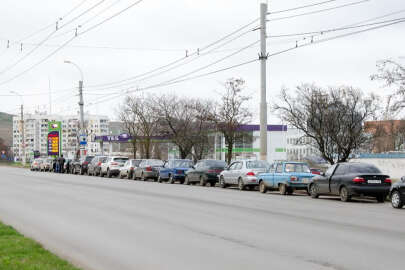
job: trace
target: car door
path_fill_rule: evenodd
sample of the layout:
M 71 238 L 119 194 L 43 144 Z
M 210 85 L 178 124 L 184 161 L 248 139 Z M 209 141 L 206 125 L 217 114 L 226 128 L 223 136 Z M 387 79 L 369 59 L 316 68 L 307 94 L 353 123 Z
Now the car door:
M 236 162 L 236 164 L 234 170 L 232 170 L 232 180 L 234 184 L 238 184 L 238 180 L 240 175 L 240 173 L 242 169 L 242 162 Z
M 271 178 L 271 182 L 269 183 L 271 187 L 275 188 L 277 187 L 279 182 L 282 181 L 283 173 L 283 164 L 281 163 L 277 163 L 275 172 L 272 179 Z
M 231 164 L 227 169 L 222 172 L 222 173 L 225 183 L 229 184 L 232 183 L 232 170 L 234 169 L 236 162 L 235 162 Z
M 318 192 L 321 194 L 328 194 L 330 191 L 330 187 L 329 182 L 337 166 L 337 164 L 333 164 L 325 173 L 325 175 L 318 178 L 317 177 L 316 184 L 318 188 Z
M 338 195 L 339 193 L 339 188 L 343 180 L 345 174 L 349 173 L 348 172 L 349 165 L 343 164 L 338 164 L 336 169 L 332 176 L 329 179 L 329 192 L 331 192 L 333 194 Z
M 198 162 L 195 167 L 195 169 L 191 171 L 191 180 L 194 181 L 199 181 L 199 177 L 201 172 L 204 165 L 204 163 L 202 162 Z

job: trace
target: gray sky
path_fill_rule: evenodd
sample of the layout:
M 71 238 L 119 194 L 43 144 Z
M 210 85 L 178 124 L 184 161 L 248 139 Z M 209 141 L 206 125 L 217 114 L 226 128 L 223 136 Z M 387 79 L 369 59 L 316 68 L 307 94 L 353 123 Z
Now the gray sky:
M 86 33 L 79 36 L 45 62 L 14 80 L 3 83 L 38 62 L 62 44 L 74 36 L 74 28 L 82 24 L 79 33 L 135 2 L 135 0 L 105 0 L 98 6 L 70 24 L 63 26 L 82 12 L 94 5 L 101 0 L 89 0 L 58 23 L 60 27 L 44 44 L 13 68 L 9 67 L 54 31 L 54 26 L 24 41 L 22 53 L 19 44 L 13 42 L 8 50 L 6 39 L 14 42 L 56 21 L 83 0 L 60 1 L 50 0 L 2 0 L 0 15 L 0 95 L 8 95 L 11 89 L 23 94 L 44 93 L 43 95 L 25 96 L 23 100 L 28 112 L 33 112 L 36 108 L 42 111 L 49 109 L 48 77 L 51 83 L 53 113 L 75 113 L 78 109 L 76 84 L 80 77 L 79 73 L 73 66 L 63 63 L 65 59 L 74 62 L 83 69 L 85 86 L 114 82 L 152 70 L 184 56 L 186 49 L 191 53 L 215 41 L 257 18 L 259 14 L 259 0 L 173 0 L 169 1 L 146 0 L 117 17 Z M 270 58 L 268 64 L 268 101 L 273 102 L 283 86 L 291 88 L 303 82 L 315 83 L 322 86 L 349 85 L 382 94 L 381 83 L 370 81 L 369 77 L 376 71 L 375 64 L 379 59 L 405 57 L 405 23 L 353 36 L 301 48 Z M 308 32 L 345 26 L 401 10 L 404 12 L 375 21 L 405 17 L 405 5 L 404 0 L 371 0 L 361 4 L 317 14 L 268 22 L 268 35 Z M 224 82 L 231 77 L 243 77 L 247 82 L 246 94 L 252 95 L 251 107 L 258 118 L 259 86 L 259 61 L 255 63 L 202 78 L 164 87 L 143 91 L 156 94 L 171 93 L 202 98 L 217 98 Z M 259 39 L 259 30 L 251 32 L 210 54 L 196 58 L 193 62 L 156 77 L 130 84 L 131 89 L 147 87 L 174 78 L 211 63 Z M 259 47 L 255 46 L 226 60 L 192 75 L 210 72 L 257 58 Z M 115 119 L 115 109 L 123 98 L 116 98 L 100 104 L 86 107 L 85 112 L 105 114 Z M 270 12 L 318 2 L 322 0 L 268 0 Z M 307 42 L 297 37 L 268 39 L 268 49 L 271 53 L 295 46 L 295 39 L 300 43 Z M 108 89 L 84 88 L 85 106 L 110 93 L 129 87 L 125 86 Z M 296 11 L 271 15 L 268 19 L 277 18 L 347 4 L 357 0 L 341 0 L 328 4 Z M 21 100 L 14 96 L 1 96 L 0 111 L 16 113 Z M 348 32 L 343 31 L 315 37 L 314 41 Z M 269 122 L 278 124 L 277 118 L 269 113 Z M 111 5 L 106 11 L 93 18 L 97 14 Z

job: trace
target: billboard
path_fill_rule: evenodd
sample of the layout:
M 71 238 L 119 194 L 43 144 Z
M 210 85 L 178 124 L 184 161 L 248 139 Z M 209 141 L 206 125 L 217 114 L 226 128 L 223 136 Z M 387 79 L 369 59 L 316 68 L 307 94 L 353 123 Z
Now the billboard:
M 52 121 L 48 123 L 48 156 L 59 156 L 61 152 L 61 136 L 62 138 L 61 131 L 61 122 L 56 121 Z

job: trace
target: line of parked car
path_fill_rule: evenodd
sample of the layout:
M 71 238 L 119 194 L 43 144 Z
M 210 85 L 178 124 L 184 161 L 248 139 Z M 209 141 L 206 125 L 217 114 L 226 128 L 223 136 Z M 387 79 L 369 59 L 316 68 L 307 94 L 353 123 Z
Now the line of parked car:
M 80 159 L 74 160 L 67 159 L 64 165 L 63 173 L 77 174 L 112 178 L 116 177 L 143 181 L 152 180 L 160 183 L 165 182 L 171 184 L 178 183 L 187 185 L 196 184 L 203 186 L 209 185 L 213 187 L 218 183 L 221 188 L 234 186 L 241 190 L 253 190 L 257 189 L 262 193 L 273 190 L 278 190 L 281 195 L 288 195 L 297 190 L 305 190 L 313 199 L 322 196 L 339 196 L 343 202 L 349 201 L 354 197 L 374 197 L 377 201 L 383 203 L 388 195 L 394 208 L 402 208 L 405 203 L 405 177 L 393 185 L 389 176 L 382 173 L 378 168 L 370 164 L 349 162 L 334 164 L 324 173 L 316 169 L 310 169 L 306 163 L 300 162 L 277 162 L 271 165 L 267 162 L 256 160 L 238 160 L 233 162 L 228 166 L 224 161 L 216 160 L 200 160 L 195 165 L 193 161 L 180 159 L 164 161 L 155 159 L 131 159 L 120 156 L 87 156 Z M 31 165 L 31 170 L 46 171 L 52 171 L 52 158 L 35 159 Z

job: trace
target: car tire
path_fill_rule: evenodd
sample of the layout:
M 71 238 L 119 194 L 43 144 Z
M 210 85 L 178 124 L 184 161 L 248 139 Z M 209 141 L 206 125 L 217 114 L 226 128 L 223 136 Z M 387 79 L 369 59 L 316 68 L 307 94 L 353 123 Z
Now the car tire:
M 260 181 L 259 184 L 259 192 L 262 193 L 267 193 L 268 189 L 265 184 L 264 181 Z
M 158 183 L 162 183 L 162 179 L 160 173 L 159 173 L 157 181 Z
M 340 194 L 340 198 L 342 202 L 349 202 L 351 199 L 351 195 L 349 195 L 349 191 L 348 191 L 347 187 L 343 186 L 344 187 L 341 187 L 339 194 Z
M 317 188 L 316 184 L 311 184 L 309 187 L 309 192 L 308 190 L 310 197 L 316 199 L 314 198 L 319 198 L 318 188 Z
M 287 193 L 288 195 L 292 195 L 294 191 L 293 188 L 289 187 L 287 189 Z
M 108 178 L 112 178 L 112 175 L 109 169 L 107 169 L 107 176 Z
M 132 177 L 130 170 L 127 174 L 127 178 L 129 181 Z
M 404 206 L 404 202 L 402 201 L 400 192 L 397 190 L 396 190 L 392 192 L 391 199 L 391 203 L 393 208 L 400 209 Z
M 279 193 L 282 195 L 287 195 L 287 189 L 288 189 L 286 185 L 284 184 L 280 184 L 279 187 Z
M 80 175 L 84 175 L 84 172 L 82 168 L 80 168 Z
M 228 186 L 226 184 L 223 176 L 221 176 L 220 179 L 219 184 L 221 188 L 225 188 Z
M 132 177 L 132 178 L 134 181 L 137 180 L 135 172 L 133 172 Z
M 186 174 L 184 181 L 184 185 L 190 185 L 189 178 Z
M 168 181 L 169 184 L 174 184 L 175 181 L 174 180 L 173 175 L 170 175 Z
M 120 171 L 119 175 L 119 179 L 123 179 L 123 177 Z
M 206 186 L 207 183 L 205 177 L 201 176 L 200 177 L 200 186 Z
M 146 181 L 146 179 L 143 173 L 141 175 L 141 181 Z
M 238 189 L 241 191 L 245 190 L 245 186 L 242 179 L 240 177 L 238 180 Z
M 383 194 L 384 195 L 380 195 L 376 196 L 376 199 L 378 203 L 384 203 L 386 198 L 387 197 Z

